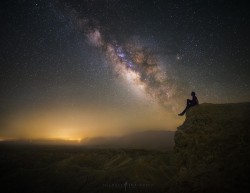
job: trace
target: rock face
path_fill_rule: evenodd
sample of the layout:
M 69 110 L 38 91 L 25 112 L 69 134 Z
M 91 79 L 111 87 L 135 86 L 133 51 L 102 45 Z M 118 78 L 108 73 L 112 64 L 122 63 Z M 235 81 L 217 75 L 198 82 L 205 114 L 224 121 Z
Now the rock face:
M 189 109 L 184 124 L 177 129 L 175 136 L 175 148 L 176 160 L 178 167 L 178 173 L 176 178 L 177 192 L 249 192 L 250 188 L 249 182 L 250 170 L 250 103 L 239 103 L 237 104 L 202 104 Z

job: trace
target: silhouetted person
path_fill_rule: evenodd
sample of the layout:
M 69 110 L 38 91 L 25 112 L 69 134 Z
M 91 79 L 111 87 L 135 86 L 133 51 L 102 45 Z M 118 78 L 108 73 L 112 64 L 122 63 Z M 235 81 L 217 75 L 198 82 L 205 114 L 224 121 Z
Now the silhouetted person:
M 192 100 L 188 99 L 187 98 L 187 103 L 186 107 L 182 113 L 178 114 L 179 116 L 183 116 L 190 107 L 194 106 L 199 104 L 198 98 L 195 96 L 195 92 L 191 92 Z

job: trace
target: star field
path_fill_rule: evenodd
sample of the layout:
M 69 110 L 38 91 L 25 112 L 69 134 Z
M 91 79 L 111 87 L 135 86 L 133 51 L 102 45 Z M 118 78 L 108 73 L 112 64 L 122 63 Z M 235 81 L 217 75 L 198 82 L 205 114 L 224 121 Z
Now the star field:
M 103 121 L 99 125 L 88 120 L 76 126 L 75 133 L 71 130 L 68 135 L 94 135 L 105 133 L 105 128 L 115 128 L 121 133 L 132 128 L 159 127 L 174 129 L 183 120 L 176 117 L 176 113 L 182 109 L 192 90 L 196 92 L 200 102 L 217 103 L 246 102 L 250 100 L 250 45 L 249 10 L 244 2 L 236 1 L 172 1 L 154 0 L 150 1 L 138 0 L 129 1 L 113 0 L 94 1 L 90 0 L 79 1 L 61 0 L 36 0 L 32 1 L 26 0 L 14 1 L 10 0 L 2 2 L 1 9 L 1 21 L 0 90 L 1 96 L 0 109 L 2 117 L 1 122 L 0 137 L 10 137 L 17 132 L 22 133 L 22 128 L 10 124 L 18 120 L 22 120 L 18 125 L 23 125 L 29 132 L 37 122 L 28 127 L 26 124 L 32 115 L 50 111 L 55 117 L 58 112 L 62 112 L 61 119 L 81 115 L 98 119 L 102 117 Z M 51 127 L 57 124 L 52 121 L 47 132 L 50 136 L 57 137 L 55 133 L 50 133 Z M 112 112 L 112 117 L 105 117 L 106 112 Z M 77 124 L 69 121 L 63 125 Z M 146 116 L 150 118 L 145 121 Z

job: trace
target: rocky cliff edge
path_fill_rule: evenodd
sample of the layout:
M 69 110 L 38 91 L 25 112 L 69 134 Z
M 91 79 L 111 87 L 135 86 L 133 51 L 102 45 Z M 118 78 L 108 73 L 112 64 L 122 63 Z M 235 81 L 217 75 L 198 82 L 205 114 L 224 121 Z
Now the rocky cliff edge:
M 247 192 L 250 186 L 249 184 L 250 168 L 250 103 L 226 104 L 205 104 L 198 105 L 189 109 L 187 113 L 185 122 L 177 130 L 175 136 L 175 148 L 176 160 L 178 168 L 178 172 L 176 181 L 178 192 Z

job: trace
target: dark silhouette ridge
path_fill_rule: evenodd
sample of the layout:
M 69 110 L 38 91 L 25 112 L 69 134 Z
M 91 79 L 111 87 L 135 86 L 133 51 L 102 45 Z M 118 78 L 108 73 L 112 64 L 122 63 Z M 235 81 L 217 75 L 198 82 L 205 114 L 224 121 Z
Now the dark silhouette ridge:
M 199 104 L 198 98 L 196 96 L 195 92 L 191 92 L 192 100 L 188 99 L 187 100 L 186 108 L 184 109 L 182 113 L 178 114 L 179 116 L 183 116 L 189 108 Z

